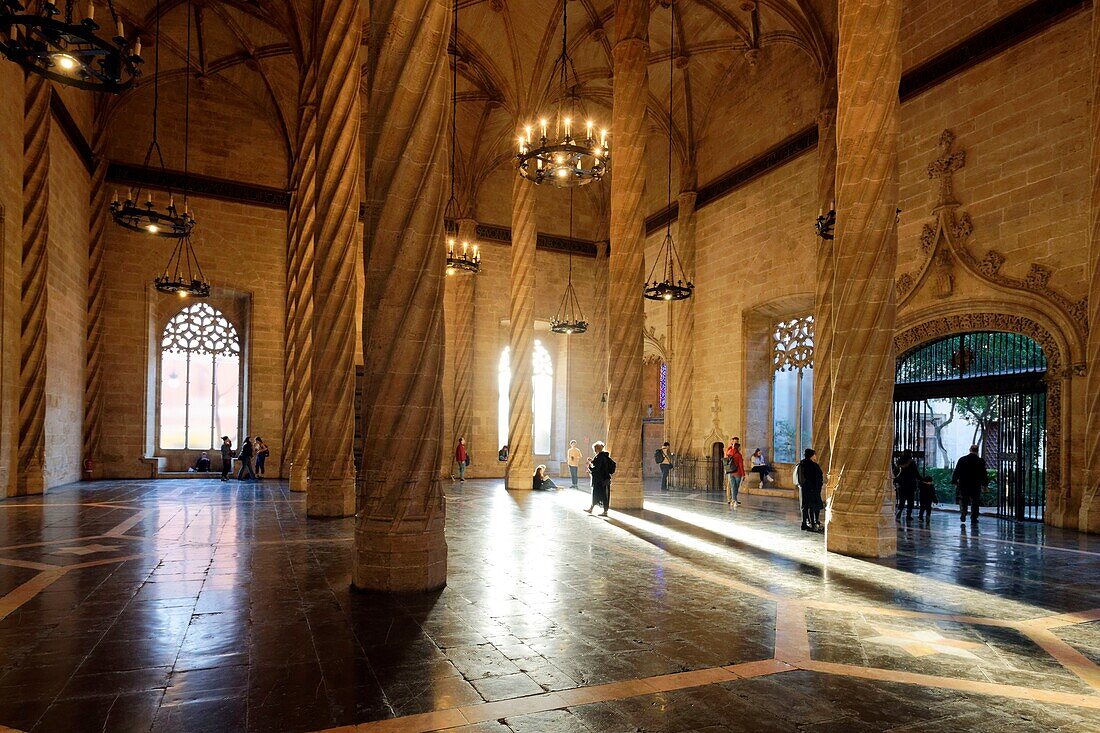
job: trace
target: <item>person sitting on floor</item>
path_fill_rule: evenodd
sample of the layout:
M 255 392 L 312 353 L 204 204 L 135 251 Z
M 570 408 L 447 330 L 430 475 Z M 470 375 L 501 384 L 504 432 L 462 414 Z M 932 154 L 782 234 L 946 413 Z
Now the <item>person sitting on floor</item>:
M 553 490 L 558 488 L 554 482 L 546 475 L 546 465 L 540 465 L 536 467 L 533 477 L 533 490 Z
M 200 455 L 191 471 L 196 472 L 206 472 L 210 471 L 211 462 L 207 452 L 203 451 Z

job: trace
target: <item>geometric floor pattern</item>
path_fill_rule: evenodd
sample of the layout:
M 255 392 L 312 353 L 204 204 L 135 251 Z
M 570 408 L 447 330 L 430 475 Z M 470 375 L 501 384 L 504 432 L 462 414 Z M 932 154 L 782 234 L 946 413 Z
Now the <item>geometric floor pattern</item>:
M 801 532 L 791 504 L 749 495 L 737 510 L 705 494 L 648 492 L 645 510 L 590 517 L 581 492 L 508 494 L 500 481 L 473 481 L 447 487 L 448 586 L 437 594 L 400 597 L 358 594 L 349 589 L 353 520 L 306 521 L 304 498 L 276 480 L 249 484 L 180 480 L 83 483 L 53 490 L 45 496 L 0 501 L 0 731 L 456 731 L 467 733 L 762 731 L 1100 731 L 1100 538 L 993 518 L 960 526 L 955 513 L 936 512 L 930 525 L 900 525 L 897 558 L 874 562 L 825 554 L 822 535 Z

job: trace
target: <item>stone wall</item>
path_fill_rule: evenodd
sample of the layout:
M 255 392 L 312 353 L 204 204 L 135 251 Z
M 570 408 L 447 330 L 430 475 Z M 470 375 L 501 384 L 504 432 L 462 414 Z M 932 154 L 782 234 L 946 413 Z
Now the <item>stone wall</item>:
M 193 239 L 201 265 L 216 295 L 250 300 L 249 319 L 235 324 L 242 339 L 242 357 L 247 359 L 247 399 L 243 434 L 263 436 L 273 451 L 268 463 L 270 475 L 279 474 L 282 454 L 284 314 L 286 215 L 283 211 L 193 197 L 192 203 L 198 223 Z M 171 250 L 171 241 L 131 233 L 111 224 L 107 229 L 106 270 L 114 275 L 107 280 L 106 328 L 104 446 L 106 474 L 112 477 L 149 477 L 151 468 L 145 457 L 172 455 L 152 445 L 155 411 L 157 347 L 159 340 L 157 312 L 171 308 L 163 302 L 188 303 L 175 296 L 161 294 L 152 289 L 152 278 L 161 272 Z M 182 470 L 190 455 L 169 460 L 164 468 Z M 237 446 L 242 436 L 232 436 Z
M 82 161 L 58 125 L 54 123 L 50 132 L 50 191 L 47 287 L 47 343 L 45 484 L 47 488 L 78 480 L 81 474 L 82 430 L 85 377 L 88 264 L 89 198 L 90 176 Z

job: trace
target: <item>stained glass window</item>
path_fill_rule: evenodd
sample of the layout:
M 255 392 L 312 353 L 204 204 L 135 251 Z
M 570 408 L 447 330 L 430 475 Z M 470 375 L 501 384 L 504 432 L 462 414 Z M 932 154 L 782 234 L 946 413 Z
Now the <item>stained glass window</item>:
M 813 316 L 809 316 L 777 322 L 773 335 L 772 424 L 772 461 L 790 463 L 798 462 L 805 448 L 812 448 Z
M 667 404 L 668 369 L 667 362 L 662 361 L 660 367 L 659 405 L 662 411 L 666 410 Z
M 221 443 L 220 435 L 236 438 L 240 401 L 240 341 L 236 329 L 221 312 L 206 303 L 197 303 L 186 307 L 170 320 L 163 331 L 161 348 L 160 423 L 159 445 L 163 449 L 210 450 Z

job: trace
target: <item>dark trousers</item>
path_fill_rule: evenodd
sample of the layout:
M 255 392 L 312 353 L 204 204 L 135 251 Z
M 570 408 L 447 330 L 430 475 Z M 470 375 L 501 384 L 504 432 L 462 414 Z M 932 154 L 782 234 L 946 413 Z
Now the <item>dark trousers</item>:
M 898 491 L 897 498 L 896 514 L 899 518 L 904 508 L 908 518 L 911 518 L 914 501 L 914 492 L 910 491 Z
M 229 475 L 232 470 L 232 459 L 222 459 L 222 466 L 221 477 L 223 480 L 227 480 Z
M 802 525 L 811 527 L 820 524 L 818 517 L 818 512 L 819 511 L 807 508 L 802 508 Z
M 672 467 L 671 464 L 662 463 L 660 464 L 661 476 L 661 491 L 669 491 L 669 475 Z
M 610 482 L 599 482 L 593 481 L 592 486 L 592 506 L 599 504 L 603 506 L 605 511 L 609 511 L 610 493 Z
M 241 465 L 237 476 L 238 480 L 244 480 L 246 471 L 251 480 L 255 480 L 256 476 L 253 469 L 251 458 L 241 458 Z
M 930 517 L 934 500 L 930 497 L 920 497 L 918 518 Z
M 979 516 L 980 494 L 980 490 L 960 490 L 959 495 L 959 501 L 961 520 L 965 520 L 968 506 L 969 506 L 972 519 L 976 520 Z

